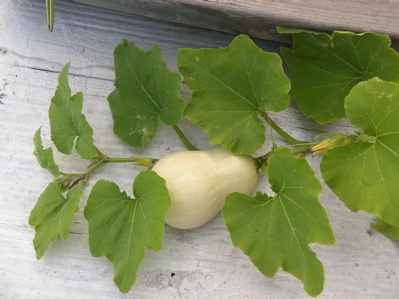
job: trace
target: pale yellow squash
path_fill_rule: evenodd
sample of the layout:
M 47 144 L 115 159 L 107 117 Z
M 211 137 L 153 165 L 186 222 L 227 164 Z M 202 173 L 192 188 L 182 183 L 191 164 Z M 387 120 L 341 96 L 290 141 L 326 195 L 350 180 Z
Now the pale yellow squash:
M 207 150 L 199 151 L 183 151 L 174 153 L 164 157 L 157 162 L 153 168 L 158 174 L 166 180 L 166 185 L 169 191 L 172 204 L 166 215 L 166 223 L 176 228 L 185 229 L 199 227 L 211 219 L 221 211 L 226 196 L 232 192 L 239 192 L 249 194 L 256 188 L 258 181 L 258 177 L 255 165 L 251 156 L 241 155 L 235 155 L 222 147 L 218 146 Z

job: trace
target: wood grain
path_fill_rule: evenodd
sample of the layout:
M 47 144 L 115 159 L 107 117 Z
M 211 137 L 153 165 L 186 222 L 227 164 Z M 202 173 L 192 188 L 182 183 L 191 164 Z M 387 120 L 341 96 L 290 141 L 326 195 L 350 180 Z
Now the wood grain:
M 52 177 L 40 168 L 33 154 L 32 134 L 41 126 L 45 148 L 51 146 L 48 123 L 48 105 L 55 90 L 58 74 L 64 64 L 71 60 L 70 85 L 74 93 L 80 91 L 84 93 L 84 113 L 93 128 L 96 145 L 106 154 L 121 157 L 133 155 L 159 157 L 184 148 L 172 129 L 161 125 L 158 135 L 144 149 L 132 149 L 113 135 L 111 114 L 106 98 L 113 89 L 113 72 L 112 51 L 124 37 L 146 50 L 160 42 L 164 58 L 170 68 L 175 70 L 177 47 L 217 47 L 229 45 L 234 35 L 112 11 L 63 0 L 57 1 L 55 29 L 51 35 L 48 31 L 45 16 L 44 1 L 14 0 L 1 0 L 0 5 L 0 234 L 0 298 L 228 298 L 308 298 L 300 282 L 281 270 L 272 278 L 264 277 L 240 250 L 233 247 L 220 214 L 200 229 L 179 230 L 166 226 L 163 249 L 158 253 L 147 251 L 135 285 L 127 295 L 120 294 L 112 281 L 113 273 L 112 265 L 104 258 L 93 258 L 89 253 L 87 223 L 82 213 L 90 189 L 98 179 L 113 180 L 130 195 L 132 182 L 139 169 L 129 165 L 113 165 L 94 175 L 89 181 L 81 202 L 80 210 L 74 217 L 68 242 L 58 240 L 52 243 L 42 260 L 37 262 L 32 244 L 34 229 L 28 225 L 28 217 L 38 197 Z M 325 185 L 320 200 L 328 212 L 337 240 L 336 246 L 311 245 L 324 265 L 326 278 L 324 291 L 318 298 L 396 298 L 399 293 L 399 243 L 370 230 L 370 222 L 374 218 L 367 213 L 351 213 Z M 308 140 L 323 132 L 346 132 L 354 129 L 345 119 L 325 126 L 318 125 L 302 116 L 292 104 L 285 112 L 270 114 L 274 120 L 296 138 Z M 180 127 L 199 147 L 208 147 L 208 139 L 200 130 L 185 120 Z M 68 157 L 57 154 L 56 159 L 64 172 L 76 172 L 85 167 L 75 155 Z M 265 50 L 277 52 L 279 44 L 262 40 L 255 40 Z M 308 158 L 318 177 L 319 156 Z M 267 190 L 266 178 L 261 177 L 259 190 Z M 184 89 L 182 96 L 189 99 L 190 93 Z M 268 150 L 269 142 L 262 151 Z
M 154 18 L 236 34 L 243 33 L 253 37 L 284 42 L 289 42 L 289 36 L 278 34 L 275 29 L 277 25 L 309 29 L 311 30 L 331 32 L 337 30 L 360 32 L 370 31 L 389 35 L 394 41 L 394 47 L 398 50 L 399 42 L 399 0 L 358 0 L 354 1 L 340 0 L 250 0 L 195 0 L 170 0 L 166 1 L 152 0 L 73 0 L 79 2 L 99 6 Z

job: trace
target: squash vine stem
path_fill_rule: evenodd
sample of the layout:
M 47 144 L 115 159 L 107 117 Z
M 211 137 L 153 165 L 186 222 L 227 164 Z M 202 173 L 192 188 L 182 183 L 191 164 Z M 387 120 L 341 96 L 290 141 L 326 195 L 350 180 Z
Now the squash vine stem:
M 193 145 L 192 145 L 180 129 L 177 125 L 174 125 L 172 126 L 174 130 L 184 144 L 187 148 L 189 150 L 199 150 Z
M 292 145 L 308 143 L 305 141 L 301 141 L 294 138 L 287 133 L 280 127 L 270 118 L 266 112 L 262 111 L 260 111 L 260 114 L 265 121 L 283 138 L 289 143 Z

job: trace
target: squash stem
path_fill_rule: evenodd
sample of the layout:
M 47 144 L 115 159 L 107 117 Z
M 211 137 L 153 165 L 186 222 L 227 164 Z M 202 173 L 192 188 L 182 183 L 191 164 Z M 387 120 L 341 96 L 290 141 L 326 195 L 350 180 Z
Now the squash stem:
M 308 143 L 305 141 L 301 141 L 294 138 L 287 133 L 280 127 L 268 116 L 266 112 L 262 111 L 261 110 L 260 114 L 271 127 L 283 138 L 289 143 L 292 145 Z
M 192 150 L 199 150 L 193 145 L 192 145 L 180 129 L 177 125 L 174 125 L 172 126 L 176 133 L 187 148 L 187 149 Z
M 150 158 L 130 157 L 128 158 L 108 158 L 104 160 L 105 162 L 112 163 L 132 163 L 133 165 L 147 167 L 152 167 L 158 160 L 159 159 Z
M 92 174 L 99 169 L 105 165 L 109 163 L 132 163 L 133 165 L 146 167 L 149 169 L 153 167 L 158 160 L 159 159 L 147 158 L 134 157 L 124 158 L 111 158 L 106 156 L 99 151 L 97 152 L 102 156 L 96 158 L 92 164 L 88 166 L 88 170 L 84 173 L 70 173 L 58 172 L 64 177 L 58 178 L 54 178 L 59 184 L 63 188 L 69 185 L 73 177 L 74 178 L 79 178 L 73 182 L 69 187 L 70 189 L 82 180 L 84 184 Z

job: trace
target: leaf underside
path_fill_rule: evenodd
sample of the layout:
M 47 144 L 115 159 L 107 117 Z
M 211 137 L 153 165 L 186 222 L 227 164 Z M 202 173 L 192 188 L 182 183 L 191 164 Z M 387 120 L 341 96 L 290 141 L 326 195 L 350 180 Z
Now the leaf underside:
M 181 90 L 181 76 L 168 70 L 166 65 L 162 58 L 161 47 L 157 45 L 147 52 L 142 51 L 129 41 L 123 39 L 123 42 L 115 48 L 114 54 L 115 72 L 116 76 L 115 83 L 115 89 L 108 97 L 108 101 L 110 105 L 114 122 L 114 133 L 130 145 L 134 147 L 140 147 L 154 137 L 157 129 L 158 118 L 167 125 L 177 125 L 182 117 L 185 101 L 178 96 Z
M 293 34 L 293 49 L 281 48 L 281 53 L 289 68 L 292 87 L 290 92 L 291 96 L 305 115 L 310 118 L 314 118 L 318 123 L 325 123 L 345 117 L 344 100 L 350 90 L 360 81 L 365 81 L 374 77 L 378 77 L 383 80 L 395 82 L 399 82 L 399 54 L 390 47 L 391 41 L 388 36 L 372 33 L 355 34 L 350 32 L 335 32 L 331 35 L 323 33 L 300 32 Z
M 220 144 L 234 153 L 239 154 L 252 154 L 263 145 L 265 138 L 265 127 L 258 115 L 258 111 L 283 111 L 289 103 L 288 92 L 290 88 L 290 83 L 283 71 L 281 58 L 275 53 L 267 53 L 263 51 L 252 42 L 250 38 L 244 35 L 240 35 L 233 40 L 229 47 L 216 49 L 179 49 L 178 56 L 178 67 L 184 78 L 187 85 L 192 92 L 192 99 L 185 110 L 185 116 L 201 128 L 209 135 L 211 144 Z
M 58 81 L 58 85 L 55 94 L 52 99 L 49 109 L 49 116 L 51 131 L 51 138 L 58 151 L 65 154 L 71 154 L 73 146 L 75 145 L 77 153 L 84 159 L 92 159 L 96 154 L 96 149 L 93 143 L 93 131 L 82 112 L 83 98 L 83 94 L 80 92 L 72 96 L 68 81 L 68 77 L 69 63 L 64 66 L 64 67 L 59 76 Z
M 79 209 L 79 203 L 82 192 L 82 185 L 76 185 L 67 193 L 67 198 L 63 197 L 56 182 L 51 182 L 46 188 L 39 198 L 29 217 L 29 225 L 35 228 L 36 232 L 35 237 L 33 241 L 37 259 L 40 259 L 45 253 L 50 243 L 55 240 L 59 236 L 64 241 L 68 240 L 69 231 L 73 216 Z
M 303 282 L 306 292 L 312 296 L 316 296 L 322 292 L 324 281 L 324 272 L 323 267 L 313 251 L 307 245 L 316 242 L 323 244 L 330 245 L 334 244 L 335 240 L 328 218 L 327 214 L 319 202 L 318 197 L 323 188 L 314 175 L 313 171 L 305 159 L 301 158 L 295 158 L 287 147 L 275 151 L 270 158 L 267 170 L 267 175 L 272 188 L 276 194 L 273 198 L 259 192 L 253 197 L 239 193 L 233 193 L 227 196 L 223 209 L 222 214 L 234 245 L 242 250 L 265 276 L 273 276 L 280 267 L 292 274 Z
M 165 181 L 153 171 L 143 171 L 136 177 L 133 187 L 133 193 L 136 199 L 131 199 L 125 192 L 121 192 L 115 183 L 103 180 L 98 181 L 92 189 L 84 213 L 89 225 L 89 244 L 91 253 L 95 257 L 107 257 L 114 266 L 114 282 L 122 293 L 127 293 L 134 284 L 138 268 L 144 257 L 144 247 L 157 252 L 161 249 L 164 229 L 165 214 L 171 204 L 168 192 L 165 185 Z
M 363 210 L 374 214 L 394 226 L 399 226 L 399 99 L 399 84 L 387 82 L 375 78 L 368 81 L 360 83 L 350 92 L 345 101 L 345 108 L 347 116 L 354 126 L 363 131 L 366 135 L 376 137 L 375 142 L 352 141 L 345 145 L 328 151 L 324 156 L 320 166 L 324 180 L 340 199 L 353 211 Z

